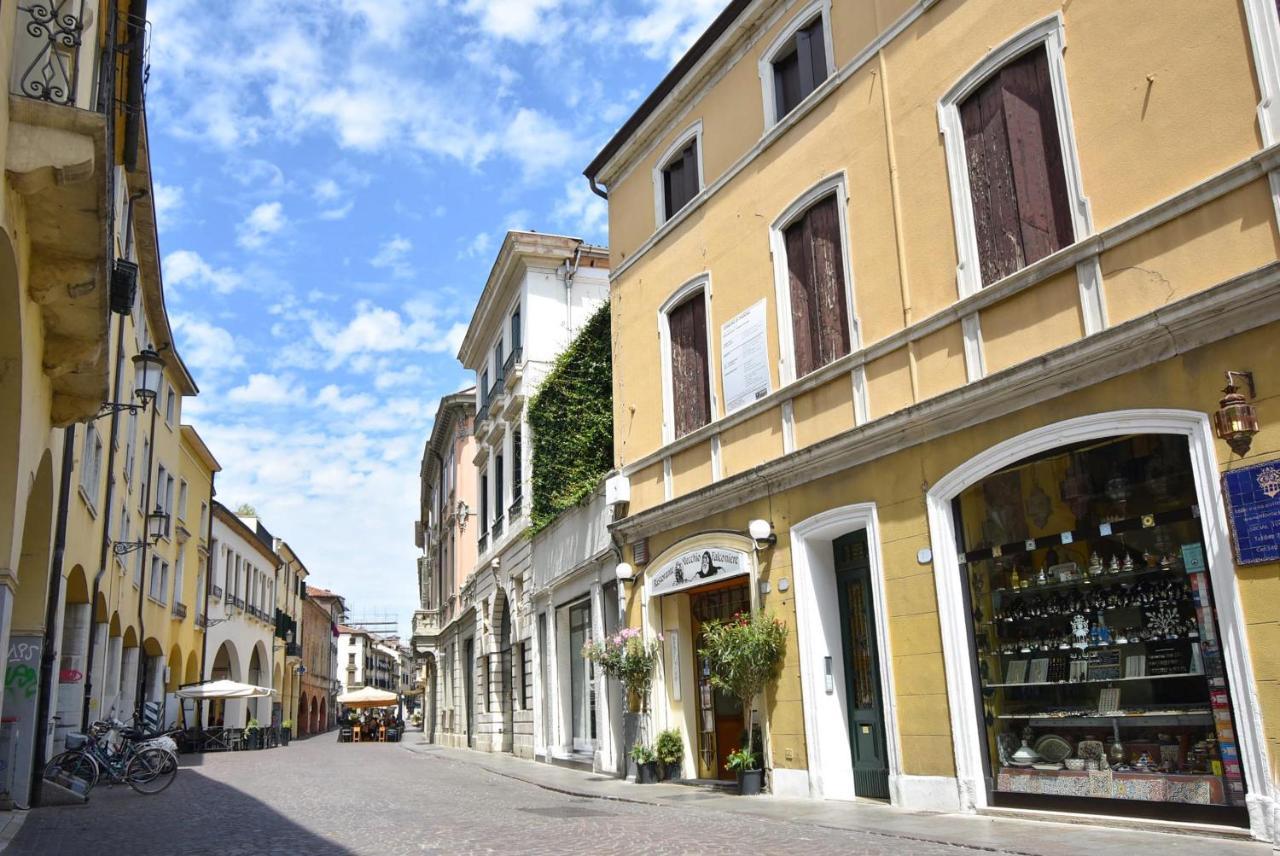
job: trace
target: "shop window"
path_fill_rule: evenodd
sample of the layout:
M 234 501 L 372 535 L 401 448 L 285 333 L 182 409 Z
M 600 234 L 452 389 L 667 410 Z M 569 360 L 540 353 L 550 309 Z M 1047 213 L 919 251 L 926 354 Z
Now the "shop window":
M 969 611 L 992 805 L 1155 816 L 1218 823 L 1246 823 L 1245 791 L 1206 548 L 1187 439 L 1179 435 L 1131 435 L 1056 449 L 991 475 L 964 491 L 952 502 Z
M 801 377 L 849 353 L 850 349 L 850 319 L 838 197 L 833 194 L 815 203 L 783 230 L 794 362 L 794 377 Z

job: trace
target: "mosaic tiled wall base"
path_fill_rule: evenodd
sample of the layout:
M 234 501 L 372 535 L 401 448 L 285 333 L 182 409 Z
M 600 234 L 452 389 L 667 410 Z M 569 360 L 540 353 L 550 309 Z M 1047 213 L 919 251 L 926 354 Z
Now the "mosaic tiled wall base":
M 997 781 L 997 789 L 1002 792 L 1184 803 L 1207 805 L 1226 805 L 1222 777 L 1203 775 L 1172 775 L 1102 771 L 1044 771 L 1001 768 Z

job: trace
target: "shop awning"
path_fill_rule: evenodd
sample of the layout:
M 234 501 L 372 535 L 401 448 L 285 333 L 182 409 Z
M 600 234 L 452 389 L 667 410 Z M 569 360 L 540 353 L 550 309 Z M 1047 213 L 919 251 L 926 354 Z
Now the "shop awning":
M 396 705 L 400 702 L 397 694 L 372 687 L 365 687 L 339 695 L 336 700 L 340 704 L 350 707 L 384 707 Z
M 205 700 L 267 697 L 277 693 L 274 689 L 241 683 L 230 680 L 216 680 L 179 688 L 174 694 L 181 698 L 201 699 Z

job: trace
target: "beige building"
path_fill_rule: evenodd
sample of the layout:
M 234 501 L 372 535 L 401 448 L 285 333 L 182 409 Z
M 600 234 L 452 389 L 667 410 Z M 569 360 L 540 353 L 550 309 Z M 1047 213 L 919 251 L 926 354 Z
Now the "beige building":
M 746 739 L 742 708 L 704 684 L 696 643 L 702 623 L 759 605 L 790 628 L 789 650 L 777 685 L 758 701 L 765 763 L 774 794 L 843 799 L 870 796 L 915 809 L 1064 811 L 1230 825 L 1273 840 L 1280 829 L 1273 760 L 1278 747 L 1277 554 L 1256 528 L 1274 515 L 1280 416 L 1271 378 L 1280 362 L 1280 259 L 1277 240 L 1280 22 L 1271 0 L 1220 0 L 1189 4 L 967 0 L 734 0 L 586 169 L 609 199 L 618 502 L 630 500 L 612 531 L 626 546 L 630 624 L 667 641 L 652 700 L 654 728 L 680 728 L 688 748 L 683 769 L 720 779 L 726 753 Z M 1045 769 L 1029 769 L 1015 753 L 1024 738 Z M 1219 404 L 1228 381 L 1242 397 Z

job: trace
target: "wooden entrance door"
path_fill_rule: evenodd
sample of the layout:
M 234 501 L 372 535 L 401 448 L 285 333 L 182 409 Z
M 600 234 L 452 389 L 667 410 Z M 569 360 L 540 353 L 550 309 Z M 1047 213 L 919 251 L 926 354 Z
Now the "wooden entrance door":
M 875 617 L 870 575 L 870 565 L 866 531 L 862 530 L 839 538 L 833 544 L 841 620 L 849 733 L 853 759 L 855 795 L 888 800 L 888 770 Z
M 729 753 L 745 744 L 746 717 L 739 700 L 711 686 L 709 667 L 696 652 L 701 643 L 702 624 L 714 619 L 726 622 L 738 613 L 750 611 L 750 591 L 745 581 L 735 580 L 689 593 L 693 625 L 693 643 L 698 680 L 697 717 L 698 744 L 696 757 L 698 778 L 731 780 L 735 777 L 724 769 Z

